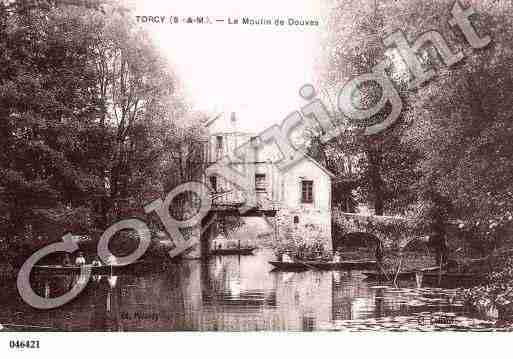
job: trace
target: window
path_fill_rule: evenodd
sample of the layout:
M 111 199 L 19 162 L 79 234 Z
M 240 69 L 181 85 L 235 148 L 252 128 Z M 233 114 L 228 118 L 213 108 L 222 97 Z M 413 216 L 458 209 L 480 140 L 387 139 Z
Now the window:
M 307 180 L 303 180 L 301 183 L 301 202 L 304 203 L 313 203 L 313 181 Z
M 293 223 L 295 224 L 299 224 L 299 216 L 294 216 L 293 219 Z
M 223 154 L 223 136 L 216 136 L 216 160 L 220 160 L 222 158 Z
M 216 147 L 219 151 L 220 148 L 222 151 L 223 147 L 223 137 L 221 136 L 216 136 Z
M 266 175 L 264 174 L 255 174 L 255 188 L 257 192 L 266 192 Z
M 217 177 L 215 176 L 210 176 L 209 181 L 210 179 L 211 188 L 215 191 L 213 192 L 217 192 Z

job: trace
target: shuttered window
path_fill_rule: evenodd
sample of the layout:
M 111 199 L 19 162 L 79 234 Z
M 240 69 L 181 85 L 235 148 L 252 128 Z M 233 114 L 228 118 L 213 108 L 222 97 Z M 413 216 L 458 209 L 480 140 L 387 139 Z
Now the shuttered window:
M 216 136 L 216 147 L 218 150 L 222 150 L 223 148 L 223 137 L 221 136 Z
M 307 180 L 303 180 L 301 183 L 301 199 L 302 203 L 313 203 L 313 181 Z
M 255 188 L 257 192 L 266 192 L 267 186 L 266 179 L 266 175 L 264 174 L 255 174 Z

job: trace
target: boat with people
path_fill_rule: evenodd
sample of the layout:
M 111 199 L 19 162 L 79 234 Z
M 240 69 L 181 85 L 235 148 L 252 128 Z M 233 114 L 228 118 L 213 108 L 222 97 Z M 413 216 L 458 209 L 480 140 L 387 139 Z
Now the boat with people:
M 130 272 L 137 272 L 150 269 L 155 267 L 152 263 L 141 261 L 137 261 L 127 265 L 120 265 L 114 264 L 110 265 L 104 264 L 65 265 L 35 265 L 32 269 L 34 273 L 50 275 L 80 275 L 82 268 L 90 269 L 92 275 L 99 275 L 118 274 Z
M 269 263 L 273 265 L 275 268 L 283 271 L 287 270 L 291 271 L 304 270 L 309 270 L 307 269 L 316 270 L 326 271 L 333 270 L 351 270 L 366 269 L 375 268 L 377 264 L 376 261 L 370 260 L 349 260 L 336 262 L 334 261 L 324 261 L 318 260 L 314 261 L 312 260 L 300 261 L 296 260 L 291 262 L 289 261 L 270 261 Z
M 268 262 L 280 270 L 307 270 L 307 269 L 324 271 L 337 270 L 354 270 L 377 269 L 378 265 L 377 260 L 365 259 L 343 259 L 338 251 L 335 251 L 333 255 L 322 256 L 322 251 L 317 251 L 313 254 L 318 254 L 306 258 L 302 256 L 298 256 L 290 251 L 276 255 L 280 260 Z
M 253 251 L 257 249 L 257 247 L 236 247 L 234 248 L 221 248 L 213 249 L 210 251 L 210 255 L 252 255 Z
M 352 270 L 371 269 L 377 267 L 377 262 L 374 260 L 367 260 L 352 260 L 330 261 L 324 261 L 320 260 L 314 261 L 305 261 L 305 263 L 319 270 Z
M 309 268 L 306 264 L 298 262 L 275 261 L 274 261 L 269 261 L 269 263 L 275 267 L 274 270 L 295 272 L 304 271 L 308 270 Z

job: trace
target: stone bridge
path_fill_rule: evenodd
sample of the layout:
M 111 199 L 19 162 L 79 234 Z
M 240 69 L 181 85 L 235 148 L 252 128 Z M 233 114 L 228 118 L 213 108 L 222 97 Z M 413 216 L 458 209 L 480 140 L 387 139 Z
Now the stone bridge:
M 341 245 L 350 244 L 374 245 L 379 240 L 387 247 L 404 248 L 411 248 L 417 245 L 427 245 L 430 233 L 424 233 L 419 228 L 417 219 L 398 216 L 381 216 L 339 212 L 335 214 L 333 219 L 334 227 L 333 234 L 334 232 L 333 244 L 334 248 Z M 447 230 L 450 237 L 460 237 L 460 232 L 457 227 L 463 222 L 455 220 L 449 220 Z
M 390 247 L 405 248 L 413 242 L 423 242 L 427 243 L 428 238 L 426 235 L 422 236 L 416 231 L 417 225 L 415 219 L 397 216 L 381 216 L 338 212 L 334 218 L 334 233 L 333 244 L 334 248 L 343 245 L 357 245 L 370 246 L 375 245 L 379 240 L 385 247 Z

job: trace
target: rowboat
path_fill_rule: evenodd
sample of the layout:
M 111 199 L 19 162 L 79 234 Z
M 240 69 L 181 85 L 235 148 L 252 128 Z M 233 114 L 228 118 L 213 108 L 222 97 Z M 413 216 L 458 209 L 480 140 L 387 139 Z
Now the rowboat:
M 377 266 L 377 262 L 370 260 L 349 260 L 345 261 L 336 262 L 324 261 L 306 261 L 286 262 L 282 262 L 274 261 L 268 262 L 280 270 L 287 270 L 292 271 L 312 269 L 320 270 L 324 271 L 333 270 L 352 270 L 374 268 Z
M 407 271 L 398 273 L 396 278 L 399 280 L 416 280 L 416 273 L 421 273 L 422 283 L 426 285 L 431 285 L 440 283 L 449 284 L 473 284 L 480 283 L 486 280 L 486 276 L 476 273 L 468 273 L 448 272 L 444 270 L 440 272 L 439 267 L 431 267 L 418 270 Z M 373 271 L 371 272 L 363 272 L 362 274 L 366 276 L 366 279 L 376 281 L 386 281 L 393 280 L 396 275 L 395 271 L 386 273 L 378 271 Z
M 254 247 L 244 247 L 242 248 L 231 248 L 221 249 L 223 248 L 215 249 L 210 251 L 210 255 L 252 255 L 254 250 L 258 248 Z
M 368 280 L 384 281 L 388 280 L 392 280 L 397 276 L 398 280 L 416 280 L 416 273 L 422 273 L 423 276 L 428 273 L 438 273 L 440 266 L 434 266 L 432 267 L 428 267 L 416 270 L 405 271 L 397 273 L 395 272 L 385 272 L 381 271 L 363 272 L 362 274 L 366 276 Z
M 319 270 L 340 270 L 363 269 L 376 268 L 377 262 L 373 260 L 347 260 L 345 261 L 334 262 L 330 261 L 305 261 L 305 263 Z
M 296 262 L 289 262 L 273 261 L 269 261 L 269 263 L 275 267 L 275 270 L 284 271 L 290 271 L 294 272 L 303 271 L 308 269 L 308 266 L 302 263 Z
M 485 275 L 478 273 L 467 273 L 447 272 L 443 271 L 440 273 L 435 272 L 423 273 L 423 284 L 429 285 L 432 284 L 438 284 L 439 282 L 445 284 L 467 285 L 474 284 L 478 284 L 483 282 L 487 279 Z
M 95 265 L 89 264 L 82 266 L 70 265 L 72 266 L 54 265 L 35 265 L 33 268 L 33 272 L 40 274 L 55 275 L 67 275 L 80 274 L 83 268 L 90 269 L 92 275 L 98 275 L 119 274 L 129 272 L 137 272 L 147 270 L 153 266 L 151 264 L 143 261 L 138 261 L 124 266 L 118 265 Z
M 384 272 L 374 271 L 372 272 L 363 272 L 362 274 L 366 276 L 366 279 L 373 281 L 383 281 L 392 280 L 396 277 L 396 273 L 390 272 L 386 273 Z M 397 279 L 402 280 L 415 280 L 415 272 L 413 271 L 409 271 L 405 272 L 401 272 L 397 275 Z

